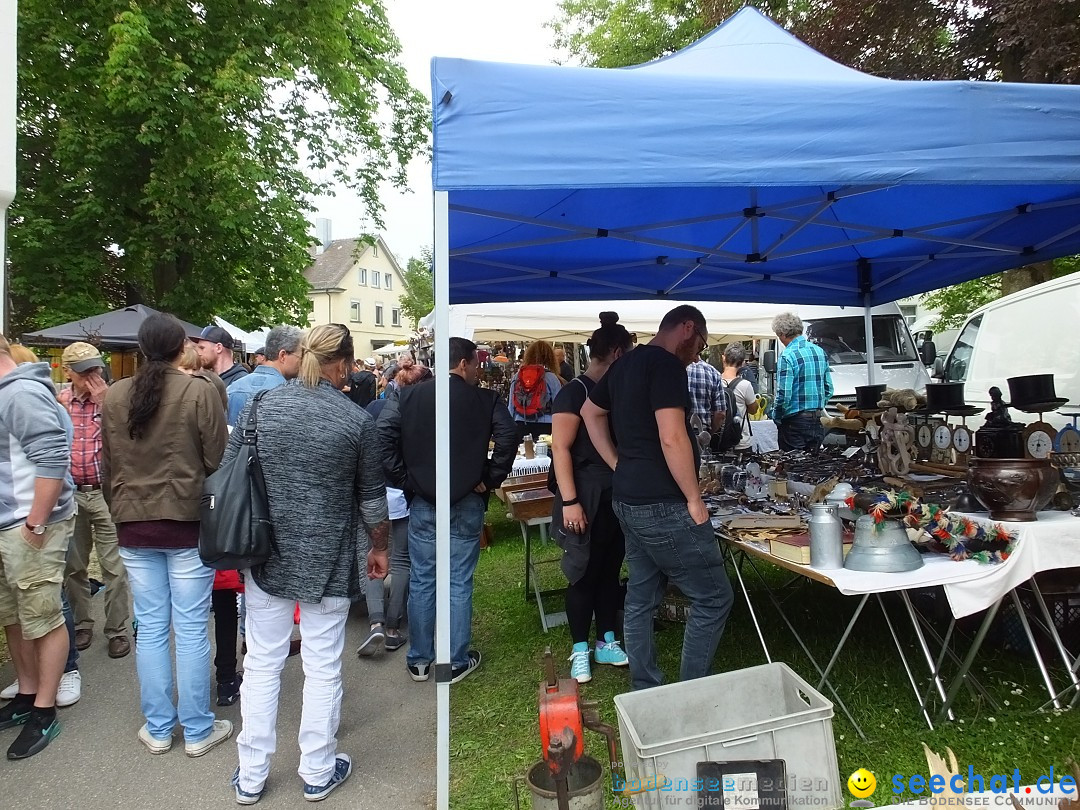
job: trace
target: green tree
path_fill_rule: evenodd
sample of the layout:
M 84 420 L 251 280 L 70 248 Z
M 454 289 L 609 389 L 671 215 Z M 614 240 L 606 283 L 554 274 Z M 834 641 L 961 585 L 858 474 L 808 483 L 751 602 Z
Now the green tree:
M 380 182 L 404 185 L 406 162 L 425 147 L 430 117 L 424 96 L 410 85 L 398 60 L 400 47 L 380 0 L 203 0 L 198 4 L 175 0 L 86 0 L 58 5 L 44 0 L 22 0 L 19 5 L 18 195 L 10 213 L 10 288 L 15 329 L 51 324 L 132 303 L 145 302 L 200 323 L 217 313 L 245 328 L 281 321 L 305 321 L 311 200 L 337 182 L 359 194 L 369 220 L 381 226 Z
M 416 326 L 422 318 L 429 314 L 434 308 L 433 263 L 433 252 L 431 247 L 424 247 L 419 258 L 414 257 L 409 259 L 402 278 L 403 294 L 399 300 L 402 313 Z

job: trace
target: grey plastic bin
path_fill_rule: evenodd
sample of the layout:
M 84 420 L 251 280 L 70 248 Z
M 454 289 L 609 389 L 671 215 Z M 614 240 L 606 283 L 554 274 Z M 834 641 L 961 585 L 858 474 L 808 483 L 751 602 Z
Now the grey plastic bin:
M 698 762 L 767 759 L 786 760 L 789 810 L 833 810 L 844 805 L 832 727 L 833 705 L 784 663 L 774 663 L 615 696 L 625 777 L 629 783 L 663 775 L 669 780 L 667 789 L 641 793 L 633 798 L 637 808 L 697 807 L 695 782 Z

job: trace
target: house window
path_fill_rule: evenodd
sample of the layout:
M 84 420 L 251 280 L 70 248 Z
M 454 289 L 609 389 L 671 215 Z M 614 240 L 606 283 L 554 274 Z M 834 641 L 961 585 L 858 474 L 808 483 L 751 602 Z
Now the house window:
M 384 276 L 384 287 L 387 291 L 392 289 L 392 274 L 386 273 Z
M 361 302 L 353 299 L 350 304 L 350 318 L 351 322 L 357 323 L 361 322 Z
M 372 248 L 372 253 L 373 257 L 377 258 L 379 254 L 378 251 L 378 245 L 373 243 Z
M 380 288 L 380 279 L 381 275 L 378 271 L 373 271 L 371 275 L 371 286 L 375 288 Z
M 375 308 L 375 326 L 384 326 L 384 308 L 382 303 L 376 303 Z
M 400 309 L 396 308 L 392 308 L 392 326 L 396 327 L 400 327 L 401 325 Z
M 358 271 L 358 284 L 361 286 L 367 286 L 367 270 L 361 267 Z

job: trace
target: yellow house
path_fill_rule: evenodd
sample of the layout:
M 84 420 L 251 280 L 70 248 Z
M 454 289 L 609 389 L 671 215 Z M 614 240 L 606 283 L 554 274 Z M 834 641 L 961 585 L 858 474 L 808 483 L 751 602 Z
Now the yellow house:
M 405 324 L 400 308 L 399 298 L 402 292 L 402 271 L 397 261 L 381 237 L 376 237 L 374 244 L 364 244 L 355 239 L 326 240 L 317 247 L 313 262 L 304 273 L 309 283 L 310 324 L 340 323 L 348 326 L 352 332 L 356 355 L 360 360 L 384 345 L 407 340 L 412 330 Z

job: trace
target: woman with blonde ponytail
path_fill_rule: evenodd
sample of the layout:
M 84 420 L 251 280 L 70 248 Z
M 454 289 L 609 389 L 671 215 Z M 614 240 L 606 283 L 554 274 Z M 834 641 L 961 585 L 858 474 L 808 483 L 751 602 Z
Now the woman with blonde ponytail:
M 299 604 L 305 684 L 299 739 L 301 751 L 299 773 L 305 782 L 304 799 L 317 802 L 339 786 L 352 773 L 350 756 L 335 751 L 342 699 L 341 667 L 350 601 L 362 594 L 361 579 L 386 577 L 389 524 L 385 486 L 374 419 L 340 392 L 353 366 L 354 350 L 351 332 L 341 324 L 312 327 L 302 339 L 298 381 L 267 391 L 257 403 L 258 452 L 264 475 L 277 550 L 267 563 L 246 573 L 248 651 L 241 691 L 242 732 L 238 735 L 239 766 L 232 777 L 238 803 L 251 805 L 262 795 L 275 743 L 281 672 L 288 653 L 295 603 Z M 224 457 L 231 458 L 240 448 L 241 431 L 234 431 Z M 241 412 L 236 424 L 245 425 L 251 402 Z

